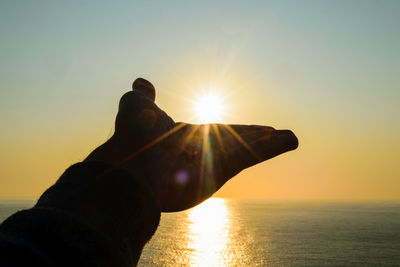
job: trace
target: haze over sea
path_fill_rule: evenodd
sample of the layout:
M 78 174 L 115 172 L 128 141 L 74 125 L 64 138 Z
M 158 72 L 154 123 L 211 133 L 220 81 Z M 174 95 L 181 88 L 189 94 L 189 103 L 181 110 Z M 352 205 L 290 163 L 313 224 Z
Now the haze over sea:
M 163 213 L 159 228 L 143 252 L 139 266 L 159 265 L 166 266 L 323 266 L 400 266 L 400 202 L 378 201 L 339 202 L 335 201 L 297 201 L 245 200 L 212 198 L 202 204 L 185 212 L 173 213 Z M 15 211 L 32 206 L 34 202 L 24 201 L 0 201 L 0 222 Z

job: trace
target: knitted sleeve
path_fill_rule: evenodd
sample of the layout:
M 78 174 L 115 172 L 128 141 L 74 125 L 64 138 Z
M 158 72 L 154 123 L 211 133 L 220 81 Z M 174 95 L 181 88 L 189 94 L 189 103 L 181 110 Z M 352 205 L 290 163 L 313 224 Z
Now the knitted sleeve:
M 160 209 L 159 204 L 148 185 L 127 171 L 119 169 L 113 169 L 110 165 L 100 162 L 83 162 L 74 165 L 67 169 L 55 184 L 45 191 L 33 208 L 26 210 L 19 211 L 4 221 L 0 226 L 0 266 L 133 266 L 137 264 L 142 250 L 146 242 L 150 240 L 158 225 L 160 217 Z

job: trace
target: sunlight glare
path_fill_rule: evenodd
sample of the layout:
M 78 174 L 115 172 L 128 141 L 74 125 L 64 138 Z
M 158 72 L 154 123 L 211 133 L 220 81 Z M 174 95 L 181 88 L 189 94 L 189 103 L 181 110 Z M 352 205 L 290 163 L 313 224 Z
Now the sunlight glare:
M 217 92 L 213 91 L 204 94 L 198 97 L 194 102 L 194 110 L 195 116 L 199 121 L 201 123 L 212 123 L 221 122 L 224 111 L 224 104 L 220 95 Z
M 188 248 L 193 251 L 193 254 L 191 260 L 192 265 L 203 266 L 210 266 L 216 263 L 220 265 L 225 265 L 230 262 L 230 259 L 233 255 L 229 252 L 230 236 L 230 228 L 231 222 L 229 216 L 229 212 L 224 199 L 216 198 L 211 198 L 190 211 L 189 218 L 190 223 L 189 228 L 192 238 Z

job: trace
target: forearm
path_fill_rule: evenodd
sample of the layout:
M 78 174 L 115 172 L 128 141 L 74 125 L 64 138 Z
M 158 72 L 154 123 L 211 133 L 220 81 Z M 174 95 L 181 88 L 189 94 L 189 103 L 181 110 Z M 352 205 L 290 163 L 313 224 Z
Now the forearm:
M 30 210 L 20 212 L 7 219 L 0 227 L 0 233 L 3 237 L 0 245 L 13 249 L 34 250 L 48 261 L 57 266 L 74 266 L 80 262 L 83 266 L 89 262 L 96 266 L 131 266 L 137 263 L 142 249 L 145 244 L 151 237 L 158 226 L 160 215 L 160 209 L 157 201 L 149 187 L 126 171 L 117 169 L 111 169 L 111 165 L 99 162 L 83 162 L 70 167 L 53 186 L 48 189 L 41 197 L 35 207 Z

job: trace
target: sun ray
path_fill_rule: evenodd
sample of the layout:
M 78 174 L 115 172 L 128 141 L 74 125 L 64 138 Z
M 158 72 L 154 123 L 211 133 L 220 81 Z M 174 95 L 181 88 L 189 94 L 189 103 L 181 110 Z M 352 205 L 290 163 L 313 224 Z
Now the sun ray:
M 201 158 L 200 168 L 199 183 L 204 183 L 204 175 L 206 172 L 206 177 L 209 177 L 208 169 L 212 168 L 212 166 L 210 166 L 211 162 L 207 162 L 207 156 L 210 156 L 209 151 L 209 126 L 210 125 L 206 124 L 203 129 L 203 134 Z M 198 191 L 199 196 L 199 198 L 202 192 Z M 208 182 L 210 181 L 206 181 L 206 183 Z
M 254 156 L 257 160 L 262 161 L 262 159 L 247 143 L 230 125 L 222 124 L 232 135 L 234 137 Z
M 185 151 L 187 151 L 186 146 L 189 142 L 190 144 L 190 140 L 194 135 L 200 126 L 201 125 L 194 125 L 194 126 L 190 131 L 185 138 L 183 143 L 182 144 L 181 143 L 179 148 L 180 150 L 179 152 L 181 153 Z M 182 154 L 178 154 L 177 157 L 170 158 L 170 165 L 172 169 L 176 162 L 179 158 L 181 155 Z M 175 177 L 179 180 L 176 175 L 178 175 L 180 174 L 178 173 L 183 170 L 178 170 L 177 174 L 176 172 L 175 175 Z M 178 123 L 179 125 L 183 125 L 184 126 L 188 124 L 184 123 Z M 190 163 L 198 166 L 198 165 L 192 162 Z M 179 183 L 182 183 L 182 180 L 180 180 Z M 169 170 L 165 172 L 169 172 L 171 170 Z M 177 147 L 178 149 L 178 144 Z M 186 180 L 185 178 L 184 180 Z
M 218 144 L 219 144 L 219 149 L 221 153 L 220 153 L 224 159 L 226 163 L 227 161 L 228 163 L 229 159 L 227 156 L 224 144 L 223 143 L 219 128 L 218 124 L 212 124 L 213 129 L 214 129 Z
M 219 130 L 218 125 L 216 124 L 212 124 L 212 128 L 214 129 L 217 140 L 224 155 L 225 155 L 225 148 L 223 143 L 222 140 Z
M 179 124 L 175 127 L 166 132 L 152 141 L 145 145 L 128 156 L 115 165 L 114 167 L 117 167 L 122 165 L 128 161 L 142 153 L 163 140 L 180 129 L 186 125 L 182 123 L 183 124 Z
M 187 136 L 186 135 L 185 142 L 186 143 L 190 142 L 190 141 L 198 129 L 199 129 L 200 125 L 194 125 L 194 126 Z

